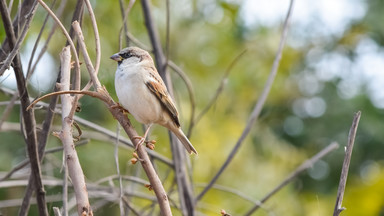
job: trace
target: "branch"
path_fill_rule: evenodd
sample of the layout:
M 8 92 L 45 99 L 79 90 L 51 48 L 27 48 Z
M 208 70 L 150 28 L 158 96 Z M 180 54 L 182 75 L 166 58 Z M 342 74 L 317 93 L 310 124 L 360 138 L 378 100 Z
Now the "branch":
M 201 119 L 215 103 L 222 92 L 227 82 L 228 77 L 231 71 L 234 66 L 239 60 L 246 52 L 246 50 L 245 50 L 242 52 L 237 56 L 235 58 L 230 64 L 224 74 L 224 75 L 221 80 L 218 88 L 217 89 L 215 94 L 207 105 L 200 113 L 191 123 L 189 131 L 189 135 L 192 129 Z
M 28 13 L 23 14 L 26 20 L 26 22 L 21 35 L 16 42 L 16 39 L 14 29 L 11 23 L 11 18 L 6 5 L 5 0 L 1 0 L 0 5 L 1 15 L 3 20 L 4 26 L 8 40 L 9 47 L 12 51 L 7 58 L 13 60 L 15 76 L 16 76 L 17 87 L 19 92 L 22 110 L 21 109 L 22 116 L 24 123 L 26 131 L 26 143 L 31 166 L 31 175 L 33 176 L 37 202 L 40 215 L 48 215 L 45 198 L 45 193 L 41 178 L 41 170 L 37 145 L 36 124 L 33 111 L 27 111 L 26 108 L 30 103 L 25 79 L 23 74 L 21 62 L 18 54 L 19 52 L 20 46 L 25 37 L 37 8 L 37 4 L 33 4 L 33 6 Z M 6 62 L 2 68 L 8 65 Z
M 254 108 L 251 114 L 248 122 L 240 137 L 235 145 L 224 163 L 209 183 L 207 187 L 196 197 L 196 200 L 200 200 L 208 191 L 216 181 L 230 163 L 239 149 L 245 139 L 248 135 L 252 127 L 256 122 L 263 107 L 268 96 L 273 83 L 277 73 L 277 71 L 282 54 L 283 49 L 287 36 L 288 29 L 288 25 L 291 15 L 293 7 L 294 1 L 295 0 L 291 0 L 289 8 L 286 16 L 280 41 L 279 45 L 278 50 L 275 57 L 272 68 L 265 85 L 261 95 Z
M 115 108 L 116 104 L 111 97 L 106 89 L 100 85 L 100 81 L 99 81 L 92 65 L 92 62 L 87 67 L 89 73 L 92 78 L 95 90 L 105 98 L 104 102 L 113 116 L 117 119 L 127 134 L 130 138 L 132 142 L 137 149 L 141 164 L 148 177 L 152 187 L 156 195 L 160 208 L 162 215 L 167 216 L 172 214 L 170 209 L 168 197 L 156 172 L 151 162 L 147 152 L 143 145 L 138 145 L 139 140 L 134 138 L 138 136 L 138 134 L 132 126 L 127 116 L 123 114 L 120 110 Z M 78 41 L 82 51 L 85 62 L 91 62 L 88 55 L 86 47 L 82 38 L 81 28 L 74 28 L 76 32 L 79 39 Z M 73 25 L 78 25 L 78 23 L 74 22 Z
M 185 84 L 187 89 L 191 106 L 191 112 L 189 122 L 188 131 L 186 135 L 188 137 L 190 137 L 192 128 L 193 128 L 193 124 L 195 117 L 196 104 L 195 99 L 194 93 L 193 86 L 189 78 L 181 68 L 172 61 L 168 59 L 168 66 L 175 71 L 178 76 L 179 74 L 179 76 Z
M 73 41 L 64 26 L 58 18 L 42 0 L 37 0 L 49 14 L 60 28 L 67 39 L 67 41 L 69 44 L 75 59 L 75 68 L 76 80 L 78 80 L 77 84 L 75 84 L 75 89 L 78 90 L 80 89 L 80 83 L 81 79 L 80 74 L 80 65 L 78 56 Z
M 190 178 L 185 165 L 185 161 L 187 160 L 185 151 L 181 148 L 180 142 L 173 133 L 169 132 L 171 144 L 172 155 L 174 162 L 174 171 L 178 187 L 177 186 L 181 208 L 182 215 L 194 215 L 195 213 L 194 207 L 195 203 L 193 192 L 193 186 Z M 150 2 L 147 0 L 141 0 L 142 8 L 145 20 L 145 24 L 148 32 L 155 56 L 155 62 L 159 73 L 167 87 L 172 98 L 173 96 L 173 89 L 169 73 L 166 72 L 167 66 L 167 60 L 164 55 L 158 34 L 157 28 L 155 26 L 155 22 L 153 18 L 151 9 L 150 8 Z
M 263 198 L 259 201 L 259 203 L 253 206 L 245 215 L 245 216 L 249 216 L 254 212 L 264 203 L 271 197 L 290 182 L 295 178 L 301 173 L 307 169 L 311 167 L 319 160 L 332 151 L 338 148 L 339 144 L 335 142 L 333 142 L 321 151 L 311 158 L 299 166 L 296 170 L 291 173 L 276 187 Z
M 12 51 L 8 54 L 7 58 L 1 63 L 3 64 L 0 70 L 0 74 L 1 76 L 8 67 L 9 69 L 9 67 L 11 63 L 14 59 L 19 54 L 20 47 L 24 40 L 29 29 L 32 20 L 37 8 L 37 6 L 35 3 L 31 10 L 26 13 L 22 15 L 26 17 L 26 22 L 22 32 L 16 41 L 16 35 L 12 26 L 11 22 L 10 15 L 8 12 L 6 5 L 5 0 L 0 0 L 2 1 L 1 6 L 1 15 L 3 20 L 4 26 L 6 30 L 6 34 L 8 39 L 8 43 L 12 43 L 13 44 L 8 47 L 12 47 Z
M 24 16 L 36 6 L 36 1 L 34 0 L 26 0 L 22 3 L 21 7 L 19 6 L 18 14 L 16 14 L 15 19 L 12 24 L 7 28 L 11 29 L 13 25 L 13 29 L 15 33 L 15 35 L 18 35 L 19 31 L 19 27 L 24 26 L 27 20 L 27 16 Z M 0 55 L 0 65 L 3 65 L 4 61 L 4 60 L 9 54 L 9 53 L 12 49 L 9 45 L 9 40 L 12 39 L 7 36 L 3 42 L 2 41 L 2 45 Z M 10 1 L 9 11 L 11 11 L 11 3 Z M 4 74 L 0 73 L 0 76 Z M 8 9 L 7 12 L 8 14 Z
M 345 155 L 343 163 L 341 175 L 338 189 L 336 202 L 334 210 L 333 216 L 337 216 L 345 209 L 342 205 L 343 198 L 346 185 L 346 184 L 351 157 L 355 139 L 356 135 L 357 129 L 361 115 L 361 111 L 358 111 L 354 116 L 353 122 L 349 132 L 348 139 L 348 143 L 345 150 Z
M 86 187 L 84 175 L 74 146 L 72 133 L 72 129 L 73 115 L 71 111 L 76 103 L 77 96 L 71 96 L 67 94 L 61 94 L 62 108 L 62 130 L 59 135 L 64 147 L 65 160 L 68 167 L 68 172 L 72 182 L 74 189 L 76 197 L 77 203 L 77 209 L 78 215 L 90 216 L 93 215 L 88 199 L 88 193 Z M 61 63 L 61 90 L 69 90 L 70 81 L 71 56 L 69 46 L 65 47 L 60 55 Z
M 99 70 L 100 64 L 101 55 L 100 40 L 99 34 L 98 30 L 95 16 L 91 5 L 89 1 L 90 0 L 85 0 L 86 5 L 88 9 L 90 16 L 93 30 L 95 37 L 96 51 L 95 49 L 96 53 L 95 71 L 95 75 L 97 75 Z M 84 86 L 83 90 L 88 90 L 92 85 L 93 84 L 89 81 L 85 87 Z M 76 22 L 78 21 L 73 21 Z M 80 25 L 79 26 L 80 28 Z
M 122 48 L 122 43 L 123 29 L 124 31 L 126 46 L 129 46 L 129 38 L 128 34 L 129 34 L 127 25 L 127 21 L 128 15 L 131 9 L 136 1 L 137 0 L 130 0 L 128 5 L 125 11 L 124 10 L 123 0 L 119 0 L 119 4 L 122 16 L 123 22 L 121 29 L 120 27 L 119 36 L 119 50 L 123 49 Z
M 94 123 L 84 119 L 77 116 L 73 116 L 75 121 L 92 129 L 99 132 L 112 139 L 115 140 L 116 138 L 115 132 L 111 131 Z M 49 94 L 47 94 L 53 98 L 61 94 L 80 94 L 87 95 L 93 97 L 98 98 L 99 96 L 97 92 L 89 91 L 78 91 L 72 90 L 70 91 L 61 91 L 57 93 L 54 92 Z M 30 109 L 36 105 L 40 105 L 53 113 L 61 113 L 61 110 L 53 108 L 51 108 L 49 104 L 40 101 L 48 97 L 45 95 L 40 98 L 36 99 L 31 103 L 34 103 L 27 108 Z M 149 151 L 148 154 L 155 159 L 156 159 L 170 167 L 175 167 L 172 161 L 166 157 L 154 151 Z M 134 146 L 130 140 L 124 137 L 120 137 L 120 142 L 126 146 L 131 147 L 129 148 L 134 148 Z M 9 89 L 4 88 L 0 88 L 3 91 L 9 94 L 14 94 L 15 92 Z M 0 105 L 8 104 L 11 102 L 0 102 Z M 16 101 L 15 104 L 20 104 L 20 101 Z M 98 99 L 104 100 L 104 96 Z M 42 130 L 48 132 L 49 130 Z M 47 122 L 45 120 L 44 124 Z M 44 129 L 44 125 L 43 128 Z

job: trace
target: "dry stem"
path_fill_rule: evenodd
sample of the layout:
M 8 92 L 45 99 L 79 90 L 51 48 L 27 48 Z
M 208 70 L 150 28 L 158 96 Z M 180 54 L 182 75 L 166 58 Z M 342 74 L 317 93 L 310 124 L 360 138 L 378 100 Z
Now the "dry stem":
M 272 68 L 265 85 L 263 89 L 262 93 L 253 110 L 250 116 L 246 126 L 243 131 L 240 137 L 231 151 L 229 155 L 226 160 L 204 190 L 196 197 L 196 200 L 200 200 L 208 191 L 216 181 L 230 163 L 238 151 L 246 137 L 247 137 L 252 127 L 256 122 L 263 107 L 268 96 L 273 83 L 275 78 L 277 74 L 277 71 L 282 54 L 283 48 L 287 37 L 288 27 L 289 21 L 293 10 L 294 0 L 291 0 L 287 15 L 285 19 L 278 50 L 275 57 Z
M 349 132 L 348 139 L 348 143 L 345 150 L 345 155 L 343 163 L 341 175 L 338 189 L 336 202 L 334 210 L 333 216 L 337 216 L 345 209 L 342 205 L 343 198 L 348 174 L 349 166 L 351 159 L 352 152 L 356 135 L 357 129 L 361 115 L 361 111 L 358 111 L 354 116 L 353 122 Z
M 93 215 L 88 199 L 88 193 L 86 189 L 86 185 L 84 175 L 74 146 L 73 139 L 72 131 L 73 115 L 71 111 L 76 103 L 74 100 L 78 100 L 76 96 L 72 96 L 68 94 L 61 94 L 62 108 L 62 130 L 59 135 L 64 147 L 65 160 L 68 167 L 68 172 L 72 182 L 76 196 L 77 204 L 78 215 L 84 215 L 89 216 Z M 68 46 L 63 49 L 63 50 L 60 56 L 61 58 L 61 69 L 62 73 L 61 82 L 61 90 L 69 90 L 70 82 L 70 75 L 71 59 L 70 50 Z

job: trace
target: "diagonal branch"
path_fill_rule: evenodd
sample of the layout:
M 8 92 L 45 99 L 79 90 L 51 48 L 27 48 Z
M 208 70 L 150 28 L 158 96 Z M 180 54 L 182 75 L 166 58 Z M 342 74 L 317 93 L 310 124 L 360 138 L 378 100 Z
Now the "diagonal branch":
M 262 206 L 263 202 L 264 203 L 271 197 L 290 182 L 301 173 L 307 169 L 313 166 L 315 163 L 326 155 L 339 147 L 339 143 L 333 142 L 318 153 L 314 156 L 300 165 L 298 168 L 291 173 L 276 187 L 263 198 L 246 213 L 245 216 L 249 216 Z
M 273 64 L 271 71 L 268 78 L 261 95 L 254 108 L 251 114 L 247 124 L 240 137 L 228 156 L 226 160 L 204 190 L 196 197 L 196 200 L 200 200 L 204 196 L 217 180 L 219 177 L 230 163 L 239 149 L 245 139 L 248 135 L 252 127 L 256 122 L 263 107 L 268 96 L 273 83 L 277 73 L 277 71 L 282 54 L 283 49 L 287 36 L 288 30 L 288 26 L 292 12 L 294 3 L 294 0 L 291 0 L 290 3 L 286 18 L 285 19 L 279 45 Z
M 47 141 L 54 115 L 54 111 L 57 103 L 57 96 L 53 96 L 50 101 L 49 107 L 48 107 L 45 120 L 44 121 L 43 128 L 42 132 L 38 138 L 39 144 L 38 151 L 40 160 L 42 160 L 44 155 L 44 151 Z M 32 195 L 33 190 L 32 189 L 33 182 L 33 178 L 30 178 L 27 186 L 25 195 L 23 199 L 22 206 L 20 209 L 19 215 L 27 215 L 30 204 L 30 198 Z M 81 19 L 83 1 L 79 0 L 76 5 L 75 11 L 73 15 L 72 19 Z M 38 59 L 33 67 L 31 71 L 33 71 L 38 61 L 41 57 L 45 50 L 49 41 L 52 36 L 57 24 L 52 28 L 52 29 L 50 34 L 42 50 L 39 55 Z M 59 9 L 57 15 L 60 16 L 62 9 L 63 11 L 64 6 L 63 6 L 66 1 L 62 1 Z M 57 82 L 60 82 L 60 70 L 58 74 Z M 54 91 L 57 91 L 59 88 L 55 87 Z M 71 39 L 66 41 L 68 45 Z M 73 30 L 71 28 L 70 32 Z
M 169 132 L 171 144 L 172 156 L 175 164 L 174 170 L 179 196 L 181 211 L 183 215 L 195 215 L 195 208 L 194 210 L 195 202 L 193 192 L 193 184 L 191 184 L 192 179 L 189 176 L 185 162 L 189 159 L 181 147 L 180 142 L 173 133 Z M 150 1 L 146 0 L 141 1 L 146 26 L 154 52 L 156 65 L 160 75 L 163 79 L 172 98 L 174 96 L 172 84 L 169 73 L 167 73 L 167 64 L 168 58 L 164 55 L 158 33 L 157 29 L 155 26 L 155 19 L 153 19 Z M 169 21 L 169 18 L 166 19 Z
M 341 175 L 338 189 L 336 202 L 334 210 L 333 216 L 337 216 L 345 209 L 342 205 L 343 198 L 346 185 L 346 184 L 351 157 L 355 139 L 356 135 L 357 129 L 361 115 L 361 111 L 358 111 L 354 116 L 353 122 L 349 132 L 348 139 L 348 143 L 345 150 L 345 155 L 343 163 Z
M 111 97 L 108 92 L 100 83 L 98 79 L 93 66 L 89 58 L 87 50 L 84 41 L 82 37 L 81 29 L 78 27 L 74 27 L 78 37 L 78 41 L 80 46 L 82 50 L 84 60 L 87 62 L 87 68 L 97 93 L 102 95 L 105 100 L 103 100 L 105 104 L 111 113 L 119 122 L 129 137 L 136 148 L 139 156 L 141 164 L 148 177 L 148 178 L 155 193 L 159 204 L 162 215 L 167 216 L 172 215 L 170 208 L 169 201 L 168 197 L 156 172 L 151 162 L 147 152 L 144 146 L 139 144 L 139 140 L 134 138 L 138 136 L 138 134 L 132 126 L 127 116 L 117 108 L 116 109 L 116 104 Z M 72 23 L 74 26 L 79 25 L 77 22 Z
M 244 50 L 237 56 L 235 58 L 230 64 L 224 74 L 224 75 L 221 80 L 218 88 L 217 89 L 215 94 L 204 109 L 199 113 L 196 118 L 191 121 L 191 124 L 188 133 L 189 136 L 193 128 L 209 110 L 215 103 L 222 92 L 227 82 L 228 77 L 231 71 L 234 66 L 239 60 L 246 52 L 248 50 Z

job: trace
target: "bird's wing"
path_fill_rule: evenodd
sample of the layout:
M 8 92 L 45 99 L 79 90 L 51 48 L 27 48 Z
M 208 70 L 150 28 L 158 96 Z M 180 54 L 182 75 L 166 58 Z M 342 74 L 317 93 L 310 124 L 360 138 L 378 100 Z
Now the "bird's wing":
M 154 70 L 154 73 L 150 73 L 152 79 L 151 79 L 145 83 L 149 89 L 158 99 L 162 105 L 165 109 L 170 115 L 177 127 L 181 127 L 180 126 L 178 115 L 178 112 L 166 88 L 166 87 L 158 73 L 155 69 L 151 67 L 146 69 L 150 70 Z

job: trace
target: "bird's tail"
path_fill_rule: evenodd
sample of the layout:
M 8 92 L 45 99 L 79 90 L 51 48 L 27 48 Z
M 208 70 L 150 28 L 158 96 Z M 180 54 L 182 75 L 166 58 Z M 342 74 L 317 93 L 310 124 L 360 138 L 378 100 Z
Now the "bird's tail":
M 178 138 L 184 146 L 188 152 L 190 154 L 195 153 L 196 155 L 198 154 L 196 150 L 188 139 L 185 135 L 181 129 L 182 128 L 177 128 L 176 131 L 173 131 L 174 133 Z

